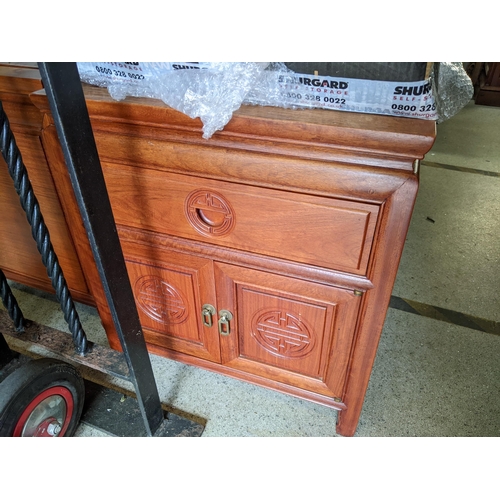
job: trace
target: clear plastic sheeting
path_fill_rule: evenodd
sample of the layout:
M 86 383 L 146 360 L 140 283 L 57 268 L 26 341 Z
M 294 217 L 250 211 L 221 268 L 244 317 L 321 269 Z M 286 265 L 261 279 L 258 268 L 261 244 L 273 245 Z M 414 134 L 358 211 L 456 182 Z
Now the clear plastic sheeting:
M 438 114 L 438 124 L 450 118 L 460 111 L 473 97 L 474 89 L 473 84 L 466 72 L 461 62 L 442 62 L 435 64 L 430 78 L 431 84 L 435 90 L 434 93 Z
M 271 62 L 254 86 L 245 97 L 244 104 L 274 106 L 295 109 L 302 107 L 291 101 L 286 98 L 286 90 L 283 85 L 283 79 L 288 77 L 292 78 L 297 74 L 288 68 L 284 63 L 278 62 Z
M 200 118 L 203 124 L 203 138 L 209 138 L 218 130 L 222 130 L 232 117 L 233 112 L 240 107 L 247 93 L 254 87 L 269 63 L 238 62 L 234 63 L 78 63 L 81 80 L 87 83 L 107 87 L 111 96 L 118 101 L 128 96 L 158 98 L 168 105 L 192 118 Z
M 234 111 L 240 107 L 246 95 L 257 83 L 268 63 L 213 63 L 205 69 L 197 71 L 186 69 L 168 72 L 162 64 L 158 64 L 153 67 L 155 90 L 155 95 L 164 102 L 173 108 L 181 111 L 192 118 L 199 117 L 203 123 L 203 137 L 208 138 L 215 132 L 222 129 L 230 120 Z
M 203 137 L 207 139 L 227 124 L 236 110 L 243 104 L 274 106 L 294 109 L 307 108 L 317 108 L 417 118 L 442 122 L 455 114 L 467 104 L 473 95 L 473 86 L 461 63 L 434 63 L 429 80 L 395 82 L 343 77 L 342 72 L 327 76 L 295 73 L 284 63 L 226 62 L 200 62 L 196 63 L 176 62 L 141 63 L 137 62 L 88 63 L 78 63 L 81 80 L 90 84 L 106 87 L 113 99 L 121 100 L 128 96 L 156 98 L 192 118 L 200 118 L 203 124 Z

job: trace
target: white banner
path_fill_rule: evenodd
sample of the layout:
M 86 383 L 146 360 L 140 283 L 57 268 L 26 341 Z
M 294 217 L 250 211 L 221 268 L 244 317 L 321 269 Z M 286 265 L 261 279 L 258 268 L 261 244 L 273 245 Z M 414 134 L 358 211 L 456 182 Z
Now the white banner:
M 194 63 L 178 62 L 155 63 L 133 62 L 78 62 L 77 66 L 82 80 L 89 83 L 106 86 L 108 84 L 124 83 L 139 84 L 148 82 L 154 74 L 153 71 L 157 73 L 174 71 L 182 69 L 205 69 L 210 68 L 210 63 Z
M 264 71 L 255 86 L 246 96 L 244 102 L 254 104 L 287 107 L 319 108 L 416 118 L 430 120 L 438 120 L 437 108 L 430 81 L 425 80 L 416 82 L 397 82 L 366 80 L 269 71 Z M 118 62 L 87 62 L 78 64 L 81 79 L 85 82 L 108 87 L 114 98 L 123 98 L 126 94 L 140 96 L 156 96 L 155 78 L 174 73 L 179 70 L 203 70 L 210 69 L 214 63 L 165 62 L 160 63 Z
M 277 73 L 273 75 L 268 75 L 268 79 L 274 80 L 279 90 L 277 95 L 266 94 L 266 86 L 256 90 L 249 98 L 249 102 L 256 104 L 269 105 L 280 105 L 294 107 L 320 108 L 408 117 L 431 120 L 436 120 L 438 116 L 430 82 L 426 80 L 417 82 L 393 82 L 318 76 L 293 73 Z M 268 88 L 274 88 L 272 83 Z

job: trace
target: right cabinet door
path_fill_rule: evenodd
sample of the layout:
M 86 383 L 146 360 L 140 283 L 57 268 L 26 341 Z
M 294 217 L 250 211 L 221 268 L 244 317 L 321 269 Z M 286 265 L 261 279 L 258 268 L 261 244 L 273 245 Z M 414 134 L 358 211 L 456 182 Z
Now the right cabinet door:
M 352 291 L 222 263 L 214 263 L 219 313 L 221 351 L 222 363 L 239 370 L 333 398 L 341 397 L 354 335 L 361 298 Z

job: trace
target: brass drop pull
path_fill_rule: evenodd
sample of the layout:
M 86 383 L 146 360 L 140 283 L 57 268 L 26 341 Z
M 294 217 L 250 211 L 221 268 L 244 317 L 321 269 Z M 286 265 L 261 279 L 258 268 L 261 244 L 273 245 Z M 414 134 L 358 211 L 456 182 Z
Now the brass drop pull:
M 219 319 L 218 323 L 219 333 L 220 335 L 227 336 L 231 333 L 230 322 L 233 318 L 233 316 L 231 312 L 226 310 L 220 310 L 219 313 Z
M 202 308 L 202 321 L 204 326 L 208 327 L 212 327 L 213 325 L 213 317 L 216 313 L 216 311 L 215 307 L 210 304 L 205 304 Z

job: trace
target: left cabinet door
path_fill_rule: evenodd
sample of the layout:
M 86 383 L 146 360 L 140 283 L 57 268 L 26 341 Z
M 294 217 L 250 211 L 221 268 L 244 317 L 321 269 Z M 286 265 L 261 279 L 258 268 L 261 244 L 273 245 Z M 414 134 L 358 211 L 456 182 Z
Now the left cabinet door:
M 211 260 L 177 252 L 154 245 L 122 238 L 121 242 L 129 276 L 145 338 L 147 343 L 170 351 L 180 352 L 211 361 L 220 362 L 220 350 L 216 315 L 209 313 L 212 307 L 214 312 L 217 308 L 213 272 L 213 265 Z

